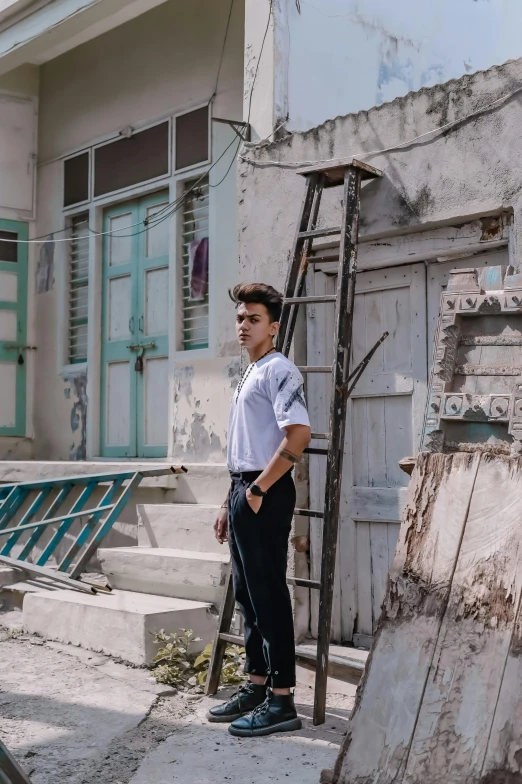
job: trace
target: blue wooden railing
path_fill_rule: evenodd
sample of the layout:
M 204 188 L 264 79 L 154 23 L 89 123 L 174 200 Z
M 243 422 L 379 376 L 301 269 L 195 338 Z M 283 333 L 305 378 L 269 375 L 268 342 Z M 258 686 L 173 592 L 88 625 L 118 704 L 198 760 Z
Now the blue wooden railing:
M 185 468 L 169 467 L 93 475 L 89 474 L 56 479 L 0 485 L 0 562 L 21 568 L 30 573 L 50 577 L 56 581 L 95 593 L 95 587 L 78 582 L 78 578 L 104 538 L 108 534 L 133 492 L 143 478 L 185 472 Z M 80 521 L 80 530 L 76 530 L 74 540 L 53 569 L 48 566 L 50 560 L 56 561 L 56 551 L 76 521 Z M 102 486 L 106 489 L 99 503 L 92 503 L 92 497 L 96 490 Z M 50 534 L 45 543 L 41 544 L 42 537 L 49 530 Z M 16 545 L 17 556 L 13 557 L 12 552 Z

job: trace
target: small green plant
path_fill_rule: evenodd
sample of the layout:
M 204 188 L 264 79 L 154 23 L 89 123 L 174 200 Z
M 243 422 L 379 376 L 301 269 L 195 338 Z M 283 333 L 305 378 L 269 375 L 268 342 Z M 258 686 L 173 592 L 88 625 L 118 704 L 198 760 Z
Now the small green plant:
M 169 634 L 162 630 L 155 635 L 154 641 L 161 645 L 153 661 L 152 671 L 157 682 L 166 684 L 180 688 L 196 686 L 202 686 L 205 682 L 212 653 L 212 644 L 207 645 L 199 655 L 192 653 L 190 649 L 193 644 L 200 641 L 200 638 L 194 638 L 192 630 L 183 630 Z M 242 670 L 244 663 L 244 648 L 229 646 L 226 650 L 223 665 L 221 680 L 222 685 L 238 683 L 243 680 Z
M 242 682 L 244 679 L 243 669 L 245 661 L 245 648 L 231 645 L 226 648 L 224 657 L 220 682 L 221 685 L 230 685 Z M 195 664 L 197 671 L 196 677 L 198 684 L 203 685 L 206 679 L 213 648 L 213 644 L 210 642 L 196 659 Z
M 22 628 L 10 628 L 2 638 L 2 641 L 5 641 L 19 638 L 21 636 L 25 633 L 24 632 Z

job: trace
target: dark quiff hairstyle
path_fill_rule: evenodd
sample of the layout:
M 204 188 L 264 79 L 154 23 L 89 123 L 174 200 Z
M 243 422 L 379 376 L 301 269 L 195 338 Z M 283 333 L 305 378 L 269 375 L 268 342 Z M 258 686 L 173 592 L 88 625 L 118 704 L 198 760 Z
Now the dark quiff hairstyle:
M 236 307 L 243 303 L 246 304 L 261 304 L 266 307 L 271 322 L 279 322 L 281 316 L 283 301 L 283 295 L 270 285 L 261 283 L 254 283 L 250 284 L 237 284 L 233 289 L 229 290 L 229 296 L 236 305 Z

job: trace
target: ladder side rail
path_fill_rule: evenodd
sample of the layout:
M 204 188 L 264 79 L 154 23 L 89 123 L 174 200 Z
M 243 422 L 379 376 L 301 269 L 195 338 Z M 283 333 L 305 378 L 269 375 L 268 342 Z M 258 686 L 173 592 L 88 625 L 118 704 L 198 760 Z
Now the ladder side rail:
M 340 249 L 339 272 L 336 310 L 335 353 L 329 426 L 330 438 L 327 458 L 325 499 L 318 630 L 317 657 L 314 703 L 314 725 L 322 724 L 325 720 L 329 645 L 330 641 L 335 566 L 338 536 L 341 488 L 347 406 L 346 381 L 349 375 L 357 262 L 357 247 L 359 220 L 361 175 L 359 170 L 351 167 L 346 170 L 344 178 L 344 210 Z
M 290 297 L 295 292 L 301 261 L 302 251 L 306 240 L 299 236 L 300 232 L 305 231 L 308 227 L 314 203 L 314 199 L 316 187 L 318 180 L 318 174 L 313 174 L 307 177 L 305 193 L 301 208 L 300 218 L 297 226 L 293 245 L 291 262 L 287 276 L 284 294 L 285 298 Z M 279 332 L 276 346 L 278 351 L 282 350 L 284 337 L 286 333 L 290 312 L 289 306 L 283 305 Z
M 298 297 L 301 297 L 305 288 L 305 282 L 308 271 L 309 264 L 308 260 L 312 250 L 313 244 L 313 239 L 307 239 L 304 243 L 300 261 L 298 276 L 294 294 Z M 295 329 L 299 308 L 299 304 L 294 304 L 290 306 L 289 316 L 284 335 L 282 337 L 281 346 L 281 350 L 285 357 L 289 355 Z M 315 192 L 311 216 L 309 225 L 312 230 L 316 228 L 324 185 L 324 177 L 322 174 L 318 176 Z
M 235 603 L 235 599 L 232 576 L 232 568 L 230 564 L 228 571 L 225 586 L 223 599 L 220 612 L 215 640 L 212 651 L 205 687 L 205 694 L 210 695 L 215 694 L 219 686 L 224 656 L 226 649 L 227 642 L 222 637 L 223 634 L 227 634 L 230 630 L 233 617 Z

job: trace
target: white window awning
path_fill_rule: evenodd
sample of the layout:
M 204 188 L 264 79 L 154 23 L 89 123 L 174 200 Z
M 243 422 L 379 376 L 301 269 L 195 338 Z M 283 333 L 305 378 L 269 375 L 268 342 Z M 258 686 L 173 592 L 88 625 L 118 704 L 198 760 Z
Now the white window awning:
M 0 76 L 21 65 L 28 63 L 39 65 L 52 59 L 134 18 L 163 3 L 167 0 L 53 0 L 49 2 L 21 0 L 0 0 Z

